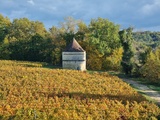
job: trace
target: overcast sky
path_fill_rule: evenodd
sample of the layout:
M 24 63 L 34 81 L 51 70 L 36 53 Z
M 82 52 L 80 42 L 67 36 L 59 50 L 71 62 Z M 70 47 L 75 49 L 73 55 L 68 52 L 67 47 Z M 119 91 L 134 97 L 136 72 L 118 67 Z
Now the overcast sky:
M 31 20 L 37 20 L 43 22 L 46 28 L 50 28 L 53 26 L 58 26 L 59 22 L 63 22 L 64 18 L 70 16 L 78 20 L 79 19 L 83 21 L 87 24 L 92 20 L 90 19 L 97 19 L 98 17 L 105 18 L 115 23 L 120 25 L 122 29 L 125 28 L 132 26 L 133 27 L 137 30 L 145 31 L 146 30 L 156 31 L 160 31 L 160 0 L 0 0 L 0 12 L 3 16 L 8 17 L 12 20 L 16 18 L 23 18 L 25 17 Z

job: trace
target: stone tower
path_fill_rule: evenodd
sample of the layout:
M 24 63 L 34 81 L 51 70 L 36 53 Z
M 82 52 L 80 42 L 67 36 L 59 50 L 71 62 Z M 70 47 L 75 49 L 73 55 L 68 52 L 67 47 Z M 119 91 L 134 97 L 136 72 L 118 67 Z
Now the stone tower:
M 65 69 L 71 69 L 85 71 L 86 69 L 86 53 L 83 49 L 75 39 L 73 39 L 73 41 L 66 47 L 65 51 L 62 52 L 62 67 Z

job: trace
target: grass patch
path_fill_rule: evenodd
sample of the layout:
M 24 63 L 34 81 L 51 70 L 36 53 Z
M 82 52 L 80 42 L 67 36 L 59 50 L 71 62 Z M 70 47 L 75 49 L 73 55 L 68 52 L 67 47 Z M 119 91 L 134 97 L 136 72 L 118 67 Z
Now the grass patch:
M 158 91 L 160 94 L 160 86 L 154 85 L 148 85 L 149 88 L 153 90 Z

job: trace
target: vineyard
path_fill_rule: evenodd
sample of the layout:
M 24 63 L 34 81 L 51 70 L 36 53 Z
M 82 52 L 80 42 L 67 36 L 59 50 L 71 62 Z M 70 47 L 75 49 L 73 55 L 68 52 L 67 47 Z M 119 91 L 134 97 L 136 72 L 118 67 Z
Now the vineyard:
M 160 118 L 160 111 L 159 107 L 154 104 L 147 101 L 144 97 L 139 94 L 134 90 L 127 84 L 123 82 L 118 77 L 112 76 L 106 73 L 96 73 L 98 72 L 90 73 L 71 70 L 51 69 L 43 68 L 43 64 L 39 63 L 20 62 L 14 61 L 0 61 L 0 119 L 9 120 L 36 120 L 34 119 L 41 120 L 81 120 L 127 120 L 142 119 L 155 120 Z

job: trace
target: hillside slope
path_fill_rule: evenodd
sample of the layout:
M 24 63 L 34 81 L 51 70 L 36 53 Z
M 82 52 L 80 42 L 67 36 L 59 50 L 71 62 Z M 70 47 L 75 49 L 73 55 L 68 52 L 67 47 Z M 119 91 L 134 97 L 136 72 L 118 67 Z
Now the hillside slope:
M 120 79 L 114 76 L 111 76 L 106 73 L 96 73 L 90 74 L 86 72 L 83 72 L 71 70 L 51 69 L 47 69 L 42 67 L 41 63 L 15 62 L 17 61 L 0 61 L 0 119 L 16 119 L 14 120 L 23 119 L 77 119 L 110 119 L 114 120 L 119 119 L 149 119 L 158 118 L 160 113 L 160 109 L 154 104 L 147 102 L 145 98 L 132 89 L 129 85 L 125 83 Z
M 144 45 L 152 47 L 154 49 L 160 45 L 160 32 L 153 32 L 149 31 L 146 31 L 142 32 L 133 32 L 133 37 L 136 42 L 143 44 L 144 47 Z

